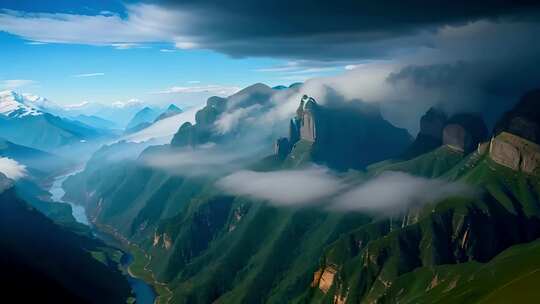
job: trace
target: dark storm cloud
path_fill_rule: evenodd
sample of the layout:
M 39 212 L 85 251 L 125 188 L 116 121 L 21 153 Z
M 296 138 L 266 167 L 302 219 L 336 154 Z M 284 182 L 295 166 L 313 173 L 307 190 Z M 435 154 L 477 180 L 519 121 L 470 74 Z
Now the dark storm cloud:
M 538 1 L 431 1 L 427 0 L 405 1 L 312 1 L 308 0 L 294 1 L 245 1 L 160 1 L 154 2 L 184 13 L 188 22 L 180 22 L 178 29 L 180 34 L 189 37 L 198 45 L 234 56 L 266 56 L 326 60 L 334 60 L 340 58 L 368 58 L 390 56 L 397 46 L 404 48 L 422 45 L 429 47 L 429 40 L 422 39 L 422 33 L 431 31 L 445 25 L 456 25 L 481 19 L 504 20 L 537 20 Z
M 540 24 L 527 22 L 511 23 L 493 23 L 486 22 L 464 27 L 451 33 L 444 33 L 438 36 L 437 52 L 433 55 L 420 56 L 400 69 L 390 73 L 386 80 L 393 87 L 406 87 L 412 91 L 426 91 L 434 93 L 429 95 L 432 103 L 438 104 L 451 113 L 459 111 L 472 111 L 481 112 L 489 125 L 493 125 L 502 113 L 512 107 L 525 92 L 540 87 L 540 71 L 537 67 L 540 63 L 540 41 L 536 38 L 540 32 Z M 435 61 L 433 63 L 425 63 L 426 59 Z

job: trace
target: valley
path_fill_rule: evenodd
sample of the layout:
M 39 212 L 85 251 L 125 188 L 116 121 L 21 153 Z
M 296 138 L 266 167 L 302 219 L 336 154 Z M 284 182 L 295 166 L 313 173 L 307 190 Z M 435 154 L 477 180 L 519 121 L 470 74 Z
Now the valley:
M 71 206 L 73 217 L 77 222 L 90 228 L 94 236 L 113 246 L 122 245 L 122 243 L 105 233 L 104 231 L 98 230 L 92 225 L 87 216 L 86 211 L 83 206 L 75 204 L 71 202 L 62 200 L 65 193 L 63 187 L 63 183 L 67 178 L 80 172 L 82 169 L 77 169 L 69 173 L 56 177 L 49 191 L 53 202 L 66 203 Z M 120 261 L 121 266 L 125 269 L 127 279 L 135 296 L 136 303 L 145 304 L 150 304 L 154 303 L 155 295 L 154 289 L 138 276 L 134 276 L 130 270 L 133 265 L 133 256 L 127 252 L 123 252 Z
M 356 161 L 345 163 L 351 157 L 320 153 L 316 145 L 326 141 L 325 132 L 335 132 L 318 121 L 325 116 L 314 116 L 310 131 L 292 130 L 287 141 L 293 143 L 289 150 L 281 147 L 283 140 L 278 140 L 274 154 L 262 159 L 247 160 L 245 168 L 257 172 L 262 177 L 273 172 L 304 172 L 315 162 L 334 166 L 340 180 L 356 185 L 392 172 L 399 172 L 425 178 L 435 178 L 441 181 L 441 186 L 462 184 L 484 190 L 474 194 L 444 194 L 439 198 L 429 195 L 424 204 L 422 196 L 413 196 L 408 207 L 381 217 L 379 210 L 362 209 L 344 213 L 338 206 L 324 210 L 320 206 L 335 204 L 331 197 L 314 197 L 308 204 L 290 207 L 265 203 L 266 199 L 223 192 L 220 182 L 228 173 L 215 166 L 213 174 L 177 174 L 178 170 L 190 170 L 188 166 L 171 162 L 168 168 L 155 168 L 147 159 L 175 156 L 182 157 L 183 147 L 156 147 L 145 150 L 137 160 L 109 161 L 107 155 L 131 144 L 111 145 L 91 159 L 85 170 L 67 179 L 65 183 L 68 199 L 82 201 L 96 222 L 115 230 L 122 238 L 134 244 L 144 257 L 140 261 L 153 272 L 157 280 L 166 284 L 168 302 L 260 302 L 277 303 L 294 298 L 299 302 L 325 302 L 329 299 L 356 302 L 391 302 L 412 297 L 419 301 L 418 295 L 395 293 L 394 289 L 413 271 L 446 265 L 449 270 L 468 262 L 487 263 L 512 246 L 533 241 L 539 236 L 538 215 L 539 179 L 515 167 L 506 168 L 480 144 L 488 139 L 480 124 L 482 135 L 469 144 L 467 135 L 478 123 L 456 124 L 452 119 L 448 126 L 464 128 L 466 136 L 453 138 L 444 137 L 445 123 L 435 131 L 426 128 L 423 132 L 440 138 L 440 146 L 408 159 L 396 158 L 372 164 L 364 168 L 338 172 L 343 168 L 359 168 Z M 332 154 L 345 153 L 349 148 L 336 142 Z M 495 286 L 490 286 L 478 295 L 478 300 L 488 296 Z M 467 153 L 464 144 L 483 147 Z M 304 113 L 296 115 L 297 123 L 303 128 Z M 460 286 L 457 281 L 446 287 L 448 293 Z M 172 141 L 178 143 L 184 131 L 182 127 Z M 226 145 L 227 137 L 213 139 Z M 462 276 L 451 274 L 445 281 Z M 505 231 L 499 227 L 515 227 Z M 201 119 L 198 123 L 213 123 Z M 212 102 L 206 107 L 216 107 Z
M 324 1 L 320 0 L 226 1 L 158 0 L 70 1 L 0 0 L 0 171 L 0 303 L 121 304 L 540 304 L 540 154 L 540 1 Z

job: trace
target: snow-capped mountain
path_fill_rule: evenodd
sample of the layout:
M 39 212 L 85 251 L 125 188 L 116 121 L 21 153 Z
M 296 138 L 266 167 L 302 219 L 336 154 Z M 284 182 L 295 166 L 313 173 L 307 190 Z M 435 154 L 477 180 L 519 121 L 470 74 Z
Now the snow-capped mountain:
M 107 105 L 94 102 L 86 102 L 70 105 L 60 105 L 44 97 L 26 93 L 20 93 L 8 90 L 0 92 L 0 114 L 9 117 L 21 117 L 29 115 L 42 115 L 46 113 L 61 117 L 79 121 L 83 123 L 88 124 L 83 118 L 91 116 L 97 119 L 103 119 L 109 121 L 114 122 L 114 128 L 122 128 L 126 125 L 136 112 L 144 108 L 144 104 L 138 100 L 129 100 L 126 102 L 117 102 Z
M 61 115 L 65 112 L 65 108 L 48 99 L 44 97 L 39 96 L 27 93 L 22 93 L 24 94 L 20 94 L 23 98 L 26 104 L 34 107 L 40 111 L 50 113 L 56 115 Z
M 25 98 L 24 96 L 13 91 L 0 91 L 0 114 L 11 118 L 16 117 L 22 117 L 30 115 L 33 116 L 41 115 L 44 113 L 38 109 L 30 100 Z
M 44 98 L 27 94 L 21 94 L 11 91 L 2 91 L 0 94 L 0 138 L 8 140 L 16 144 L 22 145 L 42 150 L 49 151 L 65 146 L 87 142 L 87 141 L 111 136 L 111 134 L 105 131 L 74 120 L 66 118 L 67 116 L 57 114 L 63 108 Z

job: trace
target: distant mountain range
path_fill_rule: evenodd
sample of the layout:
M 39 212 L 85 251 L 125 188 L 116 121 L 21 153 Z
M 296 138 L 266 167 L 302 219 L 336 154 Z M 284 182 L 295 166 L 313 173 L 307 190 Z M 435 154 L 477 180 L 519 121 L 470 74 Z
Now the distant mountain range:
M 45 176 L 57 174 L 68 168 L 72 164 L 67 160 L 55 155 L 39 150 L 15 144 L 0 137 L 0 157 L 6 157 L 15 160 L 19 163 L 27 167 L 27 169 L 33 171 L 33 175 L 45 175 Z
M 136 113 L 127 125 L 124 133 L 129 134 L 137 132 L 149 127 L 158 121 L 162 120 L 169 117 L 182 113 L 182 110 L 175 105 L 171 104 L 168 108 L 163 111 L 154 108 L 146 107 Z
M 136 113 L 126 126 L 126 129 L 129 133 L 130 130 L 139 130 L 151 124 L 160 114 L 156 109 L 153 109 L 149 107 L 145 107 Z
M 43 150 L 50 151 L 65 145 L 81 143 L 109 135 L 107 131 L 94 128 L 85 124 L 48 113 L 43 111 L 42 104 L 35 104 L 35 100 L 30 99 L 11 91 L 4 91 L 0 93 L 0 137 L 21 145 Z
M 121 135 L 126 124 L 129 128 L 124 132 L 127 134 L 134 133 L 146 128 L 157 122 L 183 112 L 180 108 L 172 104 L 164 110 L 146 107 L 141 109 L 142 104 L 137 102 L 122 104 L 114 104 L 109 107 L 94 105 L 81 105 L 81 107 L 62 107 L 44 98 L 32 95 L 18 93 L 11 91 L 2 91 L 0 95 L 0 137 L 16 144 L 46 151 L 53 151 L 70 146 L 78 146 L 81 150 L 91 142 L 116 138 Z M 131 120 L 128 124 L 127 119 Z

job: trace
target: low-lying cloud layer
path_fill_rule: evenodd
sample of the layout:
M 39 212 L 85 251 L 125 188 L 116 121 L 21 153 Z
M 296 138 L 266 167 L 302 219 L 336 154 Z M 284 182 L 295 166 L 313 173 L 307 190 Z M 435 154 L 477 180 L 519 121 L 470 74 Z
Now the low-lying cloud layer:
M 331 175 L 327 169 L 317 167 L 304 170 L 291 170 L 267 172 L 243 171 L 239 171 L 223 178 L 217 182 L 217 185 L 226 191 L 235 194 L 248 196 L 258 199 L 267 200 L 278 205 L 296 205 L 312 203 L 316 203 L 326 197 L 330 197 L 345 187 L 337 178 Z
M 464 184 L 436 179 L 430 179 L 414 176 L 401 172 L 385 172 L 379 176 L 360 185 L 351 189 L 347 192 L 337 198 L 332 208 L 344 211 L 382 211 L 390 213 L 396 210 L 401 210 L 407 207 L 418 207 L 430 202 L 436 202 L 454 196 L 474 196 L 475 192 L 472 188 Z
M 250 162 L 260 159 L 263 154 L 262 151 L 267 149 L 262 145 L 249 146 L 241 145 L 244 149 L 228 145 L 217 145 L 213 143 L 197 146 L 198 147 L 171 148 L 164 146 L 159 151 L 155 150 L 144 155 L 140 160 L 144 165 L 168 172 L 170 174 L 181 176 L 217 176 L 230 173 L 243 167 Z
M 17 180 L 26 176 L 27 174 L 26 166 L 23 165 L 12 159 L 4 157 L 0 157 L 0 173 L 4 174 L 5 175 L 9 178 L 13 180 Z
M 229 193 L 267 201 L 272 204 L 280 206 L 296 206 L 317 205 L 329 210 L 340 211 L 351 211 L 395 213 L 410 207 L 420 207 L 427 203 L 439 201 L 454 196 L 467 197 L 476 195 L 476 191 L 469 186 L 459 183 L 413 176 L 402 172 L 386 172 L 374 178 L 360 184 L 350 184 L 332 173 L 327 169 L 318 167 L 301 170 L 289 170 L 268 172 L 238 171 L 219 180 L 217 186 Z

